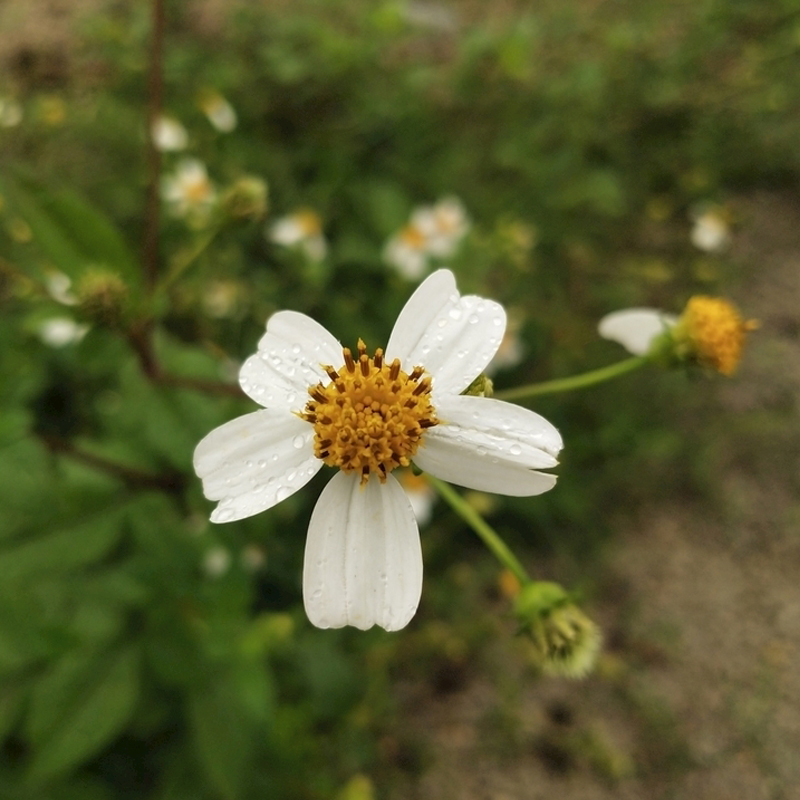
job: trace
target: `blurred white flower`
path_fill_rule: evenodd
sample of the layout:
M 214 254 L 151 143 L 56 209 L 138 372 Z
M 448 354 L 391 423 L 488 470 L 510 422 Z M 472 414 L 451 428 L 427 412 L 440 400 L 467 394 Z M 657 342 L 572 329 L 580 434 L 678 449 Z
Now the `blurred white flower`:
M 322 221 L 319 215 L 311 209 L 301 208 L 276 220 L 265 228 L 265 235 L 272 242 L 286 247 L 300 249 L 310 261 L 321 261 L 327 253 L 327 243 L 322 232 Z
M 417 280 L 427 271 L 428 263 L 427 238 L 415 225 L 409 224 L 389 239 L 384 249 L 383 259 L 401 275 L 408 280 Z
M 214 186 L 208 176 L 205 165 L 197 159 L 183 159 L 178 163 L 174 172 L 162 177 L 161 193 L 164 200 L 169 204 L 171 213 L 178 217 L 187 217 L 191 220 L 201 223 L 207 219 L 217 200 L 217 194 Z
M 77 304 L 78 300 L 74 293 L 71 291 L 72 281 L 66 274 L 58 271 L 52 271 L 45 277 L 45 284 L 49 295 L 55 300 L 61 304 L 71 306 Z
M 398 479 L 406 494 L 410 503 L 418 524 L 421 527 L 427 525 L 432 516 L 433 508 L 437 498 L 436 493 L 423 475 L 415 475 L 411 469 L 403 471 L 398 475 Z
M 217 546 L 208 550 L 205 554 L 203 560 L 203 569 L 207 576 L 211 578 L 217 578 L 222 576 L 229 570 L 231 563 L 231 556 L 229 550 L 223 546 Z
M 232 105 L 220 94 L 216 92 L 209 92 L 201 98 L 200 107 L 214 128 L 223 133 L 227 133 L 231 132 L 236 128 L 238 121 L 236 112 Z
M 22 107 L 17 101 L 7 97 L 0 97 L 0 127 L 7 128 L 15 127 L 21 123 L 23 116 L 23 111 Z
M 633 355 L 645 355 L 649 350 L 654 339 L 674 327 L 678 319 L 675 315 L 666 313 L 658 309 L 648 308 L 632 308 L 611 313 L 601 319 L 598 326 L 598 331 L 601 337 L 619 343 Z
M 469 232 L 471 224 L 463 205 L 458 198 L 451 196 L 440 200 L 433 206 L 421 207 L 412 213 L 411 224 L 419 230 L 427 240 L 426 249 L 429 254 L 441 258 L 447 258 L 453 255 L 464 237 Z
M 453 9 L 444 4 L 432 2 L 406 2 L 399 6 L 400 14 L 406 22 L 424 28 L 445 33 L 452 33 L 457 29 L 459 20 Z
M 694 222 L 690 235 L 690 239 L 693 245 L 704 252 L 717 253 L 727 248 L 731 240 L 730 230 L 725 210 L 717 206 L 706 206 L 702 210 L 696 211 L 692 214 Z
M 523 360 L 525 353 L 524 344 L 519 334 L 522 321 L 522 315 L 513 309 L 508 309 L 508 324 L 503 338 L 496 354 L 485 370 L 485 374 L 491 377 L 497 372 L 515 367 Z
M 266 562 L 266 554 L 263 548 L 255 544 L 249 544 L 242 549 L 240 556 L 240 562 L 244 571 L 254 573 L 262 569 Z
M 459 245 L 470 228 L 470 222 L 462 203 L 456 197 L 447 197 L 438 201 L 435 205 L 418 207 L 412 212 L 409 223 L 389 239 L 384 249 L 383 256 L 384 260 L 406 279 L 415 280 L 419 278 L 427 271 L 430 258 L 448 258 L 455 254 Z
M 38 327 L 38 334 L 41 340 L 50 347 L 61 348 L 71 344 L 80 342 L 89 330 L 89 326 L 85 324 L 80 324 L 67 317 L 56 317 L 45 321 Z
M 233 316 L 238 308 L 240 293 L 240 285 L 234 281 L 213 281 L 206 286 L 202 298 L 203 307 L 207 315 L 213 318 L 221 319 Z
M 184 126 L 176 119 L 172 117 L 162 115 L 156 119 L 152 125 L 151 132 L 152 139 L 154 144 L 157 149 L 163 152 L 171 152 L 184 150 L 188 144 L 188 134 Z

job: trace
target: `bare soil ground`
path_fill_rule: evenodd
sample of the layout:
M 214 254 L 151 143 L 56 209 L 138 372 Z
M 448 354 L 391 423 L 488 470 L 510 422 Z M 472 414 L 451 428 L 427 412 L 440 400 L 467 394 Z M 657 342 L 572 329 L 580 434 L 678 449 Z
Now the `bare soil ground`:
M 795 198 L 765 193 L 737 201 L 741 223 L 731 253 L 742 278 L 733 292 L 746 312 L 762 321 L 736 379 L 722 385 L 714 401 L 725 421 L 717 447 L 722 513 L 709 512 L 674 498 L 661 499 L 632 518 L 622 517 L 604 568 L 600 601 L 590 609 L 604 625 L 609 642 L 596 674 L 584 682 L 538 679 L 525 672 L 519 653 L 499 653 L 491 669 L 479 671 L 461 691 L 445 697 L 414 698 L 408 733 L 426 740 L 431 765 L 418 779 L 398 788 L 393 797 L 446 800 L 514 800 L 558 797 L 562 800 L 621 800 L 639 798 L 685 800 L 793 800 L 800 798 L 800 519 L 798 480 L 800 459 L 800 243 L 800 205 Z

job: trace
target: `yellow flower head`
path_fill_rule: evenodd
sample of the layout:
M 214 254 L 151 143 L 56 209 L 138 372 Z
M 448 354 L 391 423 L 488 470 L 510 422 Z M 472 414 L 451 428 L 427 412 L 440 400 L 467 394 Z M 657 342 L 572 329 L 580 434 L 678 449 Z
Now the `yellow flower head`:
M 719 372 L 724 375 L 734 374 L 740 360 L 744 344 L 746 333 L 759 326 L 755 320 L 744 321 L 737 308 L 726 300 L 705 296 L 695 296 L 690 299 L 674 331 L 674 339 L 679 348 L 696 357 L 698 362 Z

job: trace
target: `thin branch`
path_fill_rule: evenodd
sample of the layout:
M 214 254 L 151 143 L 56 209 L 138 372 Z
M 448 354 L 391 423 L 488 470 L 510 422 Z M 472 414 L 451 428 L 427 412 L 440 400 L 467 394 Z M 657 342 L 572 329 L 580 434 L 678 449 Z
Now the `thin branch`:
M 147 138 L 148 146 L 148 191 L 145 226 L 143 258 L 143 267 L 147 284 L 152 288 L 157 281 L 159 262 L 159 236 L 161 155 L 153 139 L 153 131 L 161 112 L 163 100 L 163 49 L 165 26 L 165 0 L 153 0 L 152 42 L 149 81 L 149 101 Z
M 76 447 L 69 441 L 56 437 L 48 436 L 42 438 L 43 442 L 52 453 L 65 456 L 119 479 L 130 489 L 155 489 L 178 495 L 185 489 L 185 477 L 179 473 L 169 473 L 161 475 L 155 475 L 113 461 L 101 456 L 84 451 Z

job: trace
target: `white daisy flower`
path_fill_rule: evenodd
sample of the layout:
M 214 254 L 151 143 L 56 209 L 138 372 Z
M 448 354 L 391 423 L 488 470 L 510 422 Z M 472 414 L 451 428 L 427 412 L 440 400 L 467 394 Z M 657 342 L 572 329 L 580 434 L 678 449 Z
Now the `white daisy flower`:
M 694 222 L 690 235 L 690 239 L 693 245 L 704 252 L 716 253 L 722 251 L 728 247 L 731 241 L 730 229 L 724 209 L 716 206 L 706 207 L 702 212 L 693 214 Z
M 339 469 L 321 493 L 310 521 L 304 561 L 303 590 L 305 608 L 311 622 L 320 628 L 354 626 L 365 630 L 376 624 L 388 630 L 402 629 L 414 615 L 421 595 L 422 561 L 418 529 L 411 504 L 391 471 L 414 461 L 423 471 L 468 488 L 514 496 L 536 495 L 553 488 L 556 478 L 539 470 L 554 467 L 563 442 L 556 428 L 535 412 L 498 400 L 461 394 L 488 364 L 501 342 L 507 320 L 502 306 L 490 300 L 458 294 L 453 273 L 440 269 L 419 286 L 401 312 L 386 347 L 369 356 L 362 341 L 355 356 L 314 320 L 294 311 L 274 313 L 254 355 L 245 362 L 240 373 L 241 389 L 265 408 L 233 420 L 209 433 L 195 449 L 194 466 L 208 498 L 219 502 L 210 519 L 214 522 L 231 522 L 265 511 L 296 492 L 326 464 Z
M 598 331 L 601 337 L 619 343 L 632 354 L 640 356 L 647 354 L 654 340 L 674 326 L 678 320 L 677 316 L 652 308 L 632 308 L 611 313 L 601 319 L 598 326 Z
M 460 243 L 472 227 L 463 205 L 459 199 L 451 196 L 441 199 L 433 207 L 421 207 L 412 214 L 411 225 L 417 228 L 426 239 L 426 250 L 430 255 L 440 258 L 449 258 L 455 253 Z
M 80 324 L 67 317 L 56 317 L 45 321 L 38 327 L 38 334 L 41 340 L 47 345 L 54 348 L 62 348 L 68 345 L 80 342 L 89 330 L 89 325 Z
M 228 133 L 233 131 L 236 127 L 238 122 L 238 118 L 235 110 L 231 104 L 219 93 L 214 92 L 208 94 L 201 99 L 200 106 L 209 121 L 215 129 L 223 133 Z
M 385 262 L 395 269 L 401 276 L 409 280 L 418 280 L 428 269 L 428 238 L 420 229 L 413 224 L 409 224 L 389 239 L 384 250 L 383 255 Z
M 216 190 L 209 178 L 204 164 L 196 159 L 183 159 L 177 165 L 174 173 L 166 175 L 162 178 L 161 189 L 162 198 L 168 203 L 174 216 L 192 218 L 201 222 L 208 217 L 217 200 Z
M 496 354 L 485 370 L 485 374 L 491 377 L 499 371 L 513 368 L 522 362 L 525 354 L 525 347 L 519 332 L 522 322 L 522 314 L 512 308 L 509 312 L 509 319 L 505 334 Z
M 161 115 L 153 123 L 151 129 L 151 136 L 156 149 L 163 152 L 172 152 L 184 150 L 188 144 L 188 134 L 184 126 L 176 119 L 172 117 Z
M 16 100 L 6 97 L 0 99 L 0 127 L 7 128 L 15 127 L 20 124 L 23 118 L 23 110 L 21 105 Z
M 265 234 L 270 241 L 286 247 L 300 249 L 310 261 L 320 261 L 324 259 L 327 252 L 327 243 L 322 232 L 322 221 L 318 213 L 310 209 L 302 208 L 276 220 L 266 228 Z

